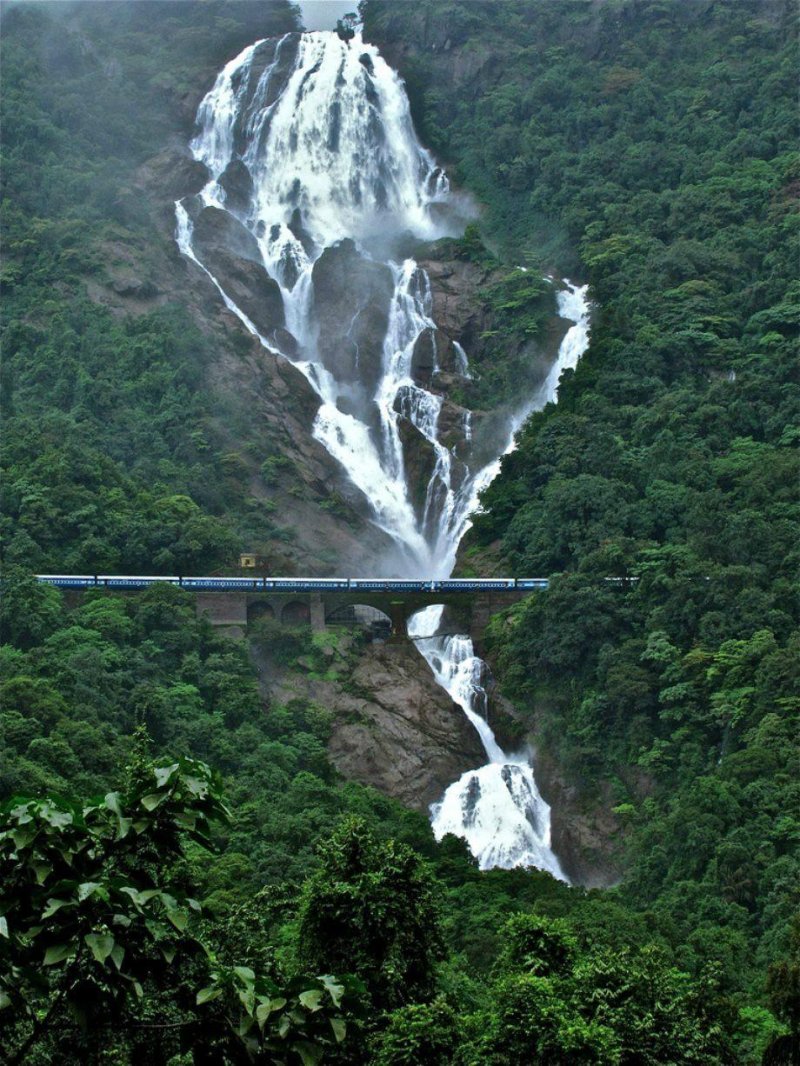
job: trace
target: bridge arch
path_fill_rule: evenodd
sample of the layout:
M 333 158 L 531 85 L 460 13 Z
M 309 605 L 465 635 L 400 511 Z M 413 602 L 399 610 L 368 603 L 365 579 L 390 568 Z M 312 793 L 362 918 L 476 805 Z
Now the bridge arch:
M 248 604 L 247 609 L 247 621 L 248 625 L 263 619 L 273 619 L 277 616 L 275 610 L 272 604 L 263 600 L 257 600 Z
M 311 612 L 310 605 L 307 601 L 295 600 L 291 600 L 282 607 L 281 614 L 281 624 L 292 625 L 310 624 L 311 620 Z
M 374 637 L 388 639 L 392 631 L 392 619 L 387 613 L 378 607 L 372 605 L 360 603 L 341 603 L 326 613 L 325 620 L 326 625 L 342 625 L 362 627 Z

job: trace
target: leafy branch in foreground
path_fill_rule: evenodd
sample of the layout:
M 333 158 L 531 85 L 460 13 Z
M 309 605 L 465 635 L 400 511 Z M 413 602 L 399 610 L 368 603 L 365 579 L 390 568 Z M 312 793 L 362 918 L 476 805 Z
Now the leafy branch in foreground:
M 346 1027 L 340 1008 L 346 985 L 330 975 L 317 978 L 296 977 L 285 987 L 245 966 L 223 966 L 194 930 L 203 909 L 185 881 L 185 841 L 210 849 L 212 823 L 229 820 L 219 776 L 201 761 L 187 758 L 153 764 L 139 757 L 131 768 L 128 788 L 85 803 L 58 796 L 12 798 L 0 808 L 0 1008 L 13 1025 L 10 1063 L 22 1062 L 39 1041 L 50 1039 L 54 1018 L 69 1020 L 88 1041 L 105 1026 L 179 1029 L 184 1051 L 201 1035 L 220 1049 L 216 1061 L 238 1061 L 265 1052 L 280 1052 L 281 1060 L 317 1064 L 327 1046 L 342 1041 Z M 169 1020 L 152 1016 L 158 988 L 182 983 L 169 1006 Z

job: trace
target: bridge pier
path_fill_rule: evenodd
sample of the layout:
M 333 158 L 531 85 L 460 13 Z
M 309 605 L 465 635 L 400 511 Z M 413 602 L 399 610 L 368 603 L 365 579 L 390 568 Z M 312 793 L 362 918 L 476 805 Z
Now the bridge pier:
M 229 635 L 236 638 L 243 638 L 247 625 L 247 594 L 243 592 L 212 592 L 196 592 L 196 612 L 198 617 L 205 615 L 214 627 L 224 628 Z
M 404 601 L 394 600 L 389 603 L 389 615 L 391 620 L 392 630 L 391 643 L 397 643 L 404 642 L 407 638 L 407 611 Z
M 312 631 L 317 632 L 323 632 L 326 628 L 326 614 L 325 605 L 321 594 L 317 593 L 311 595 L 310 602 L 310 618 Z

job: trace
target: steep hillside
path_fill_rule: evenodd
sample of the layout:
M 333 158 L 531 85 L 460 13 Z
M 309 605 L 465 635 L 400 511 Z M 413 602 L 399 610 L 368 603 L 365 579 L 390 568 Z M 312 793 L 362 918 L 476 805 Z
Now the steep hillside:
M 366 32 L 386 49 L 405 75 L 423 134 L 484 205 L 480 226 L 487 241 L 547 268 L 554 260 L 588 280 L 595 305 L 590 348 L 575 373 L 563 380 L 558 405 L 533 416 L 489 491 L 462 564 L 557 576 L 549 591 L 495 620 L 488 643 L 503 686 L 542 748 L 581 784 L 586 805 L 611 803 L 630 840 L 624 896 L 668 921 L 682 942 L 685 965 L 718 959 L 732 987 L 762 982 L 765 967 L 785 943 L 798 880 L 797 793 L 798 504 L 797 245 L 798 169 L 793 91 L 797 52 L 796 14 L 784 3 L 427 3 L 399 5 L 366 3 Z M 630 585 L 608 585 L 608 575 L 636 578 Z
M 3 265 L 5 462 L 3 509 L 8 559 L 37 569 L 194 572 L 230 566 L 242 549 L 263 553 L 274 570 L 327 569 L 355 560 L 377 535 L 350 499 L 337 466 L 309 434 L 317 404 L 301 374 L 263 350 L 227 311 L 214 287 L 200 270 L 180 256 L 174 243 L 174 200 L 202 184 L 203 171 L 187 153 L 197 105 L 222 64 L 251 40 L 296 28 L 295 13 L 288 3 L 168 3 L 19 5 L 4 12 L 4 261 Z

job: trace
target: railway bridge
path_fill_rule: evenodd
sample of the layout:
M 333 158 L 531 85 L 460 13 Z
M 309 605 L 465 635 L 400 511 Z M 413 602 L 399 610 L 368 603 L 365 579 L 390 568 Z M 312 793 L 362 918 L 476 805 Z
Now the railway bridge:
M 39 582 L 81 593 L 90 588 L 103 588 L 115 593 L 132 592 L 163 584 L 179 586 L 194 595 L 197 613 L 233 636 L 242 636 L 250 624 L 262 618 L 273 618 L 283 624 L 308 624 L 317 632 L 336 625 L 360 625 L 395 640 L 406 639 L 408 621 L 413 614 L 429 605 L 445 604 L 454 631 L 469 633 L 475 642 L 480 640 L 490 615 L 538 589 L 547 588 L 549 581 L 537 578 L 449 579 L 412 580 L 392 579 L 364 579 L 172 577 L 128 575 L 36 575 Z

